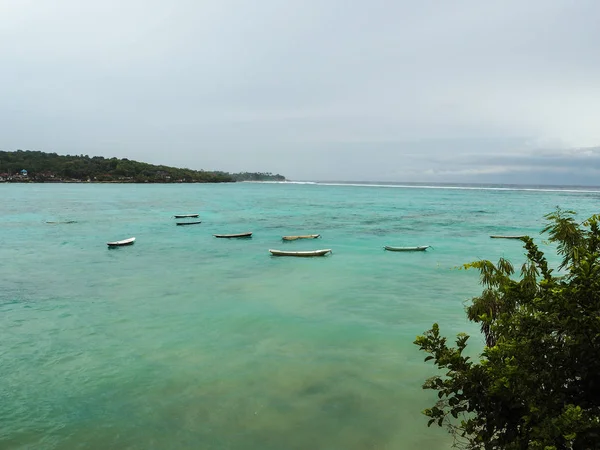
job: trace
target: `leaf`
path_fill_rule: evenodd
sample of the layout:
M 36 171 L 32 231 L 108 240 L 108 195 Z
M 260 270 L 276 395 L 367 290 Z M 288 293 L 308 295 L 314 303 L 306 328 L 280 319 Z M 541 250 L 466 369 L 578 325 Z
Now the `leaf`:
M 463 265 L 464 269 L 477 268 L 480 274 L 481 294 L 472 299 L 466 310 L 468 319 L 480 325 L 486 345 L 478 358 L 462 357 L 467 351 L 467 337 L 460 334 L 456 337 L 456 347 L 448 347 L 447 338 L 441 335 L 437 323 L 421 346 L 435 361 L 439 376 L 430 378 L 427 387 L 438 391 L 437 404 L 430 411 L 428 424 L 442 425 L 445 417 L 457 419 L 463 413 L 469 420 L 447 421 L 448 429 L 465 448 L 493 450 L 529 448 L 536 449 L 574 449 L 595 448 L 600 432 L 600 396 L 598 392 L 598 375 L 600 368 L 600 323 L 600 214 L 580 223 L 575 222 L 573 211 L 558 210 L 546 216 L 548 223 L 544 229 L 558 257 L 546 257 L 530 237 L 523 238 L 526 259 L 519 274 L 515 274 L 511 262 L 502 258 L 496 264 L 483 260 Z M 558 260 L 563 272 L 556 272 L 549 262 Z

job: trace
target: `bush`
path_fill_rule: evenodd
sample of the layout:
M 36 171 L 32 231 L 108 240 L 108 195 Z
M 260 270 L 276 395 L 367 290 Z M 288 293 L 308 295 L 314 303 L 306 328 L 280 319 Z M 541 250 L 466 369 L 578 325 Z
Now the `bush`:
M 422 388 L 437 391 L 439 401 L 424 411 L 431 425 L 446 426 L 455 439 L 455 446 L 470 449 L 581 449 L 600 448 L 600 311 L 599 216 L 595 215 L 580 224 L 574 220 L 575 212 L 558 210 L 546 216 L 547 226 L 542 230 L 557 247 L 557 252 L 563 259 L 558 269 L 564 269 L 563 275 L 556 275 L 543 254 L 529 237 L 523 238 L 527 259 L 521 269 L 519 279 L 513 279 L 514 267 L 503 258 L 495 265 L 489 261 L 479 261 L 463 266 L 479 270 L 484 291 L 466 308 L 469 319 L 479 324 L 487 343 L 477 362 L 463 355 L 469 336 L 460 333 L 456 340 L 456 347 L 448 347 L 446 338 L 441 336 L 438 323 L 414 342 L 429 355 L 425 359 L 445 372 L 426 381 Z

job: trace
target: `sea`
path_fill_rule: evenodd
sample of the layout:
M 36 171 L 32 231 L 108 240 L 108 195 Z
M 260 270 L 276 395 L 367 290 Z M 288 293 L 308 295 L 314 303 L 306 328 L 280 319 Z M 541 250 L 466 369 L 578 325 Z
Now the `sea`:
M 576 210 L 580 221 L 599 211 L 600 189 L 590 188 L 362 183 L 114 184 L 81 184 L 0 184 L 0 449 L 132 449 L 297 450 L 449 449 L 453 441 L 444 429 L 429 427 L 421 411 L 435 402 L 435 393 L 421 390 L 423 381 L 437 372 L 412 342 L 436 321 L 450 340 L 461 331 L 471 335 L 469 350 L 476 357 L 483 344 L 477 326 L 465 320 L 465 305 L 482 291 L 477 272 L 462 270 L 462 265 L 475 260 L 509 258 L 518 270 L 525 259 L 521 241 L 490 239 L 491 234 L 528 234 L 545 250 L 552 265 L 558 261 L 551 245 L 540 233 L 545 215 L 558 207 Z M 332 255 L 318 258 L 279 258 L 270 256 L 269 249 L 290 250 L 333 249 Z M 201 224 L 184 227 L 174 225 L 178 213 L 200 213 Z M 432 246 L 425 252 L 398 253 L 385 251 L 383 246 Z M 321 233 L 320 239 L 282 243 L 282 235 Z M 215 239 L 212 234 L 253 232 L 252 239 Z M 136 237 L 134 246 L 109 249 L 105 242 Z

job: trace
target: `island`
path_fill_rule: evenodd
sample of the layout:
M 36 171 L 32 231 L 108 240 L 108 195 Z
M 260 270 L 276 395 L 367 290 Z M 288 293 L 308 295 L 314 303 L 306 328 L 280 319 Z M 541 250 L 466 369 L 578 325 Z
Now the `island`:
M 107 158 L 101 156 L 75 155 L 61 155 L 37 151 L 18 151 L 0 151 L 0 182 L 74 182 L 123 183 L 214 183 L 248 181 L 286 181 L 285 176 L 278 174 L 255 172 L 231 173 L 220 171 L 214 171 L 196 170 L 151 164 L 127 159 Z

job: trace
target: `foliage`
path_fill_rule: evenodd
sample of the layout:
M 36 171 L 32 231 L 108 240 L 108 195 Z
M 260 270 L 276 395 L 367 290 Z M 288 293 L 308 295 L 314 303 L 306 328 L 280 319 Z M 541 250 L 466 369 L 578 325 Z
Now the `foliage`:
M 235 181 L 284 181 L 287 179 L 283 175 L 277 174 L 273 174 L 269 172 L 265 173 L 261 172 L 256 172 L 252 173 L 248 172 L 243 172 L 241 173 L 237 173 L 232 175 Z
M 600 308 L 599 214 L 580 224 L 575 221 L 573 211 L 558 210 L 545 216 L 548 222 L 544 230 L 562 258 L 563 276 L 555 275 L 544 255 L 529 237 L 523 238 L 527 259 L 521 270 L 520 279 L 513 279 L 514 268 L 503 258 L 496 265 L 486 260 L 464 265 L 479 270 L 484 288 L 482 295 L 473 299 L 466 312 L 470 320 L 480 324 L 487 343 L 477 363 L 464 355 L 469 335 L 458 334 L 455 347 L 449 346 L 436 324 L 414 342 L 443 373 L 427 380 L 422 388 L 437 391 L 439 401 L 424 411 L 431 425 L 447 426 L 455 439 L 455 446 L 470 449 L 583 449 L 600 448 Z
M 40 182 L 61 180 L 66 181 L 79 180 L 84 181 L 147 182 L 227 182 L 240 181 L 251 176 L 255 179 L 271 179 L 276 177 L 286 180 L 282 175 L 262 174 L 258 173 L 230 174 L 225 172 L 184 169 L 160 165 L 155 165 L 126 159 L 106 158 L 98 156 L 92 157 L 85 155 L 74 156 L 34 151 L 25 151 L 19 150 L 15 152 L 8 152 L 0 151 L 0 174 L 5 173 L 12 177 L 24 168 L 28 171 L 27 180 Z M 15 177 L 13 181 L 24 181 L 18 177 Z

